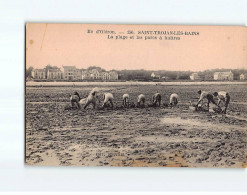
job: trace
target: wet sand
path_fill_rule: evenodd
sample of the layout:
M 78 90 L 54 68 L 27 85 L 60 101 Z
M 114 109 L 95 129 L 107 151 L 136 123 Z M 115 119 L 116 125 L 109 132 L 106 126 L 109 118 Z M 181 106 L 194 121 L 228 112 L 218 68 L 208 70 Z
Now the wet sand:
M 26 87 L 26 164 L 31 165 L 42 165 L 57 166 L 61 165 L 84 166 L 146 166 L 155 167 L 159 166 L 172 167 L 247 167 L 247 140 L 246 131 L 247 119 L 246 92 L 246 85 L 240 85 L 188 86 L 120 86 L 102 86 L 102 92 L 112 92 L 115 98 L 114 102 L 115 108 L 102 110 L 98 109 L 93 110 L 91 105 L 86 110 L 64 109 L 69 107 L 69 95 L 77 90 L 84 99 L 92 87 L 81 86 L 77 87 Z M 232 97 L 227 115 L 208 112 L 196 112 L 189 109 L 189 98 L 196 98 L 198 89 L 208 90 L 212 92 L 223 90 L 228 91 Z M 160 92 L 162 96 L 162 103 L 168 103 L 169 96 L 173 91 L 180 96 L 179 106 L 175 108 L 168 108 L 163 106 L 155 108 L 151 107 L 126 109 L 119 106 L 122 104 L 121 95 L 129 92 L 131 101 L 136 103 L 138 93 L 144 93 L 149 103 L 154 92 Z

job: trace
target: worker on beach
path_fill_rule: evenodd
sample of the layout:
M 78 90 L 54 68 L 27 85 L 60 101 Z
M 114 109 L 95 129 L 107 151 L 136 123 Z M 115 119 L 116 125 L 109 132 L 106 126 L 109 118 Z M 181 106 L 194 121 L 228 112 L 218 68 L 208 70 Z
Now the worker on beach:
M 75 107 L 76 106 L 79 110 L 81 107 L 79 103 L 80 99 L 81 99 L 80 96 L 78 92 L 74 92 L 71 96 L 70 99 L 72 107 Z
M 113 107 L 113 94 L 109 93 L 104 93 L 103 97 L 104 101 L 102 107 L 104 108 L 108 102 L 110 102 L 112 109 Z
M 198 106 L 202 101 L 203 99 L 207 99 L 208 103 L 207 101 L 207 106 L 209 109 L 209 103 L 213 103 L 213 104 L 217 105 L 215 101 L 214 102 L 214 98 L 213 95 L 205 91 L 198 90 L 200 91 L 196 92 L 200 95 L 200 97 L 196 105 L 197 108 Z
M 170 96 L 170 105 L 176 106 L 178 103 L 178 95 L 176 93 L 172 93 Z
M 224 102 L 225 106 L 223 113 L 226 114 L 226 111 L 230 101 L 230 96 L 227 92 L 223 91 L 219 91 L 221 92 L 214 92 L 213 95 L 218 98 L 218 102 L 217 105 L 219 106 L 222 100 Z
M 137 102 L 137 106 L 141 106 L 140 105 L 142 101 L 144 107 L 145 103 L 145 95 L 144 94 L 140 94 L 138 97 Z
M 89 94 L 86 100 L 86 105 L 85 103 L 84 109 L 86 109 L 89 104 L 93 104 L 93 108 L 95 109 L 96 105 L 96 101 L 98 100 L 100 104 L 100 100 L 98 96 L 99 91 L 98 88 L 93 88 Z
M 153 106 L 156 106 L 158 104 L 159 107 L 161 103 L 161 94 L 159 93 L 155 93 L 152 98 L 153 104 Z
M 129 107 L 129 94 L 124 94 L 123 97 L 123 106 L 125 107 Z

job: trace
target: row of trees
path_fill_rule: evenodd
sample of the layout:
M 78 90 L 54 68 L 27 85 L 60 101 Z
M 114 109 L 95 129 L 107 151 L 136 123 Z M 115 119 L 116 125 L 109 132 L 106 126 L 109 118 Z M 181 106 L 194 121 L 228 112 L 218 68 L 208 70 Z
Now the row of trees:
M 157 80 L 159 78 L 152 78 L 151 75 L 154 72 L 156 76 L 157 74 L 162 80 L 162 77 L 166 79 L 164 80 L 189 80 L 192 72 L 190 71 L 168 71 L 162 70 L 158 71 L 144 70 L 120 70 L 122 71 L 117 71 L 119 75 L 119 79 L 124 80 L 143 80 L 147 81 L 156 79 Z
M 162 70 L 158 71 L 140 70 L 120 70 L 122 71 L 117 71 L 119 75 L 119 79 L 124 80 L 144 80 L 148 81 L 154 79 L 150 76 L 153 72 L 161 77 L 165 77 L 165 80 L 190 80 L 190 75 L 194 72 L 190 71 L 168 71 Z M 213 69 L 211 70 L 207 70 L 198 72 L 199 77 L 200 75 L 200 80 L 201 80 L 207 81 L 214 80 L 213 76 L 215 72 L 221 72 L 232 71 L 234 75 L 234 80 L 240 80 L 240 76 L 242 73 L 247 74 L 247 70 L 245 69 Z

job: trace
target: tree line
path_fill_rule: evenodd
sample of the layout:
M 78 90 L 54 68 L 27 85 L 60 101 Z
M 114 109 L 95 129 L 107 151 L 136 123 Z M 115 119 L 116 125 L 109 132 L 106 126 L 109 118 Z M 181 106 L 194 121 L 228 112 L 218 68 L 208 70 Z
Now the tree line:
M 124 80 L 145 80 L 145 81 L 158 79 L 161 80 L 190 80 L 190 75 L 194 72 L 190 71 L 174 71 L 158 70 L 160 71 L 145 70 L 141 69 L 143 70 L 125 70 L 117 71 L 119 75 L 119 79 Z M 232 71 L 232 72 L 234 76 L 234 80 L 240 80 L 240 76 L 243 72 L 243 74 L 247 74 L 247 70 L 245 69 L 212 69 L 210 70 L 200 71 L 199 70 L 198 75 L 202 81 L 207 81 L 214 80 L 213 76 L 215 72 L 225 72 Z M 160 78 L 155 78 L 151 77 L 152 72 L 153 73 Z

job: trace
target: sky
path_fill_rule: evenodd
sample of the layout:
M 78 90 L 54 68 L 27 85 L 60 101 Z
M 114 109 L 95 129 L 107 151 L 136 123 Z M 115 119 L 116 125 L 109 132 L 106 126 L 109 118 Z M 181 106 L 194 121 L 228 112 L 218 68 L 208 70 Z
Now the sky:
M 115 25 L 93 24 L 60 24 L 28 23 L 26 26 L 26 67 L 43 68 L 48 64 L 59 67 L 72 65 L 78 68 L 87 68 L 90 66 L 99 66 L 104 69 L 109 70 L 137 69 L 154 70 L 189 71 L 201 71 L 209 69 L 224 68 L 228 69 L 247 68 L 247 28 L 239 26 L 200 26 L 146 25 Z M 138 31 L 167 31 L 198 32 L 199 35 L 172 35 L 180 38 L 180 40 L 165 40 L 165 36 L 170 37 L 171 35 L 161 35 L 162 41 L 159 35 L 143 35 L 138 35 Z M 99 30 L 113 31 L 117 34 L 109 34 L 114 37 L 108 40 L 108 34 L 96 33 Z M 130 39 L 130 35 L 126 34 L 128 30 L 134 31 L 134 35 L 135 39 Z M 126 40 L 120 39 L 116 39 L 116 35 L 129 36 Z M 145 36 L 148 38 L 153 38 L 157 36 L 158 39 L 152 39 L 145 40 Z M 142 39 L 136 39 L 137 35 L 142 37 Z M 87 31 L 92 29 L 93 33 Z

